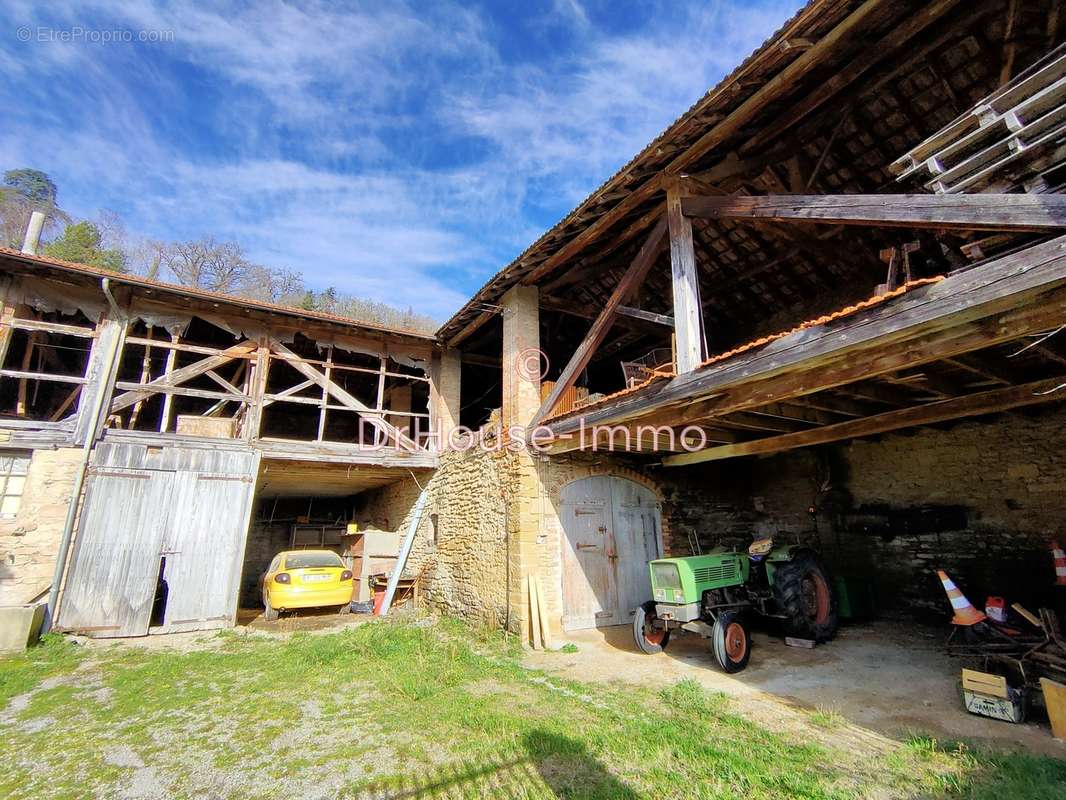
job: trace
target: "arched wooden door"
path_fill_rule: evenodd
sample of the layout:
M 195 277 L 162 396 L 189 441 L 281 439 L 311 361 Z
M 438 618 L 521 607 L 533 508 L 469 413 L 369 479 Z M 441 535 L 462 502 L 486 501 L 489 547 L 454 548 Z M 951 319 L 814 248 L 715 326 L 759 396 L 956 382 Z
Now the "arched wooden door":
M 635 608 L 652 597 L 646 562 L 662 556 L 660 507 L 653 493 L 639 484 L 622 478 L 607 476 L 596 476 L 575 481 L 563 487 L 561 494 L 561 520 L 564 531 L 562 551 L 563 628 L 569 630 L 629 623 L 632 619 Z

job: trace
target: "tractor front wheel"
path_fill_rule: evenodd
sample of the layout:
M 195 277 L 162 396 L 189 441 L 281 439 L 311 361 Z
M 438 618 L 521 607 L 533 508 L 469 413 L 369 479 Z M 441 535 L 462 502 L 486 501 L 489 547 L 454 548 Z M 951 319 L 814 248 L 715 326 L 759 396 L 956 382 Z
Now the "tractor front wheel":
M 791 561 L 778 565 L 775 571 L 773 590 L 780 613 L 784 615 L 786 633 L 797 638 L 811 639 L 820 643 L 827 641 L 835 635 L 838 622 L 837 606 L 827 571 L 818 557 L 812 551 L 800 551 Z
M 636 609 L 634 617 L 633 628 L 634 638 L 638 648 L 645 654 L 656 654 L 662 652 L 669 640 L 670 632 L 667 628 L 654 626 L 654 622 L 658 619 L 654 601 L 648 601 Z
M 750 635 L 739 611 L 729 610 L 719 614 L 713 626 L 711 638 L 712 652 L 716 661 L 722 670 L 731 674 L 745 669 L 750 657 L 751 643 Z

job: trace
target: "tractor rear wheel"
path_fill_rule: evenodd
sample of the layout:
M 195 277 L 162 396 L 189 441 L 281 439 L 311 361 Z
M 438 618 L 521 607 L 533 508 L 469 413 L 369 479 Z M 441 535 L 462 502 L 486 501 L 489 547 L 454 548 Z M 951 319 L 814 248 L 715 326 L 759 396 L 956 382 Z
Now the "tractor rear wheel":
M 657 615 L 654 601 L 648 601 L 636 609 L 634 617 L 633 628 L 634 639 L 639 649 L 646 654 L 656 654 L 662 652 L 669 640 L 670 631 L 664 627 L 654 627 Z
M 838 622 L 837 606 L 827 571 L 817 555 L 810 551 L 800 551 L 791 561 L 777 565 L 774 574 L 773 592 L 780 613 L 785 616 L 784 624 L 787 635 L 822 642 L 828 641 L 835 635 Z
M 750 658 L 751 642 L 749 633 L 740 612 L 735 610 L 720 612 L 714 623 L 711 638 L 712 654 L 722 670 L 730 674 L 738 672 L 745 668 Z

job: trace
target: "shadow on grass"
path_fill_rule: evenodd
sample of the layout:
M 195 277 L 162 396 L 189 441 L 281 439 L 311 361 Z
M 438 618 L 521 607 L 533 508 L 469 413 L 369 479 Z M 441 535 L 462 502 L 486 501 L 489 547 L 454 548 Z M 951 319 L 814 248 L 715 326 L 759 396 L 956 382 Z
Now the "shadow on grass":
M 522 743 L 528 755 L 516 759 L 479 762 L 467 759 L 424 776 L 413 774 L 390 779 L 385 783 L 366 786 L 358 793 L 358 797 L 385 800 L 462 796 L 507 797 L 603 798 L 611 800 L 638 800 L 642 796 L 616 778 L 595 758 L 588 753 L 587 746 L 579 739 L 536 729 L 524 735 Z

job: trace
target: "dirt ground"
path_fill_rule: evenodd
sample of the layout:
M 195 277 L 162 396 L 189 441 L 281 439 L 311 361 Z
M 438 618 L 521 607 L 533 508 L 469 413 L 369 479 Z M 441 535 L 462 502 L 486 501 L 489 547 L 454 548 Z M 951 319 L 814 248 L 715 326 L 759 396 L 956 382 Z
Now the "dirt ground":
M 708 688 L 735 696 L 742 709 L 761 719 L 792 709 L 815 709 L 840 714 L 854 727 L 893 739 L 916 732 L 942 738 L 981 741 L 1000 748 L 1020 745 L 1031 752 L 1066 758 L 1066 743 L 1052 737 L 1046 719 L 1017 725 L 971 715 L 963 709 L 958 684 L 962 662 L 943 654 L 944 630 L 893 622 L 880 622 L 842 627 L 834 641 L 811 650 L 788 647 L 780 636 L 754 632 L 751 660 L 746 670 L 731 677 L 716 668 L 706 640 L 692 634 L 673 638 L 665 652 L 651 657 L 636 650 L 629 625 L 568 633 L 567 640 L 579 647 L 576 653 L 548 652 L 529 653 L 528 665 L 579 680 L 667 685 L 683 678 L 694 678 Z

